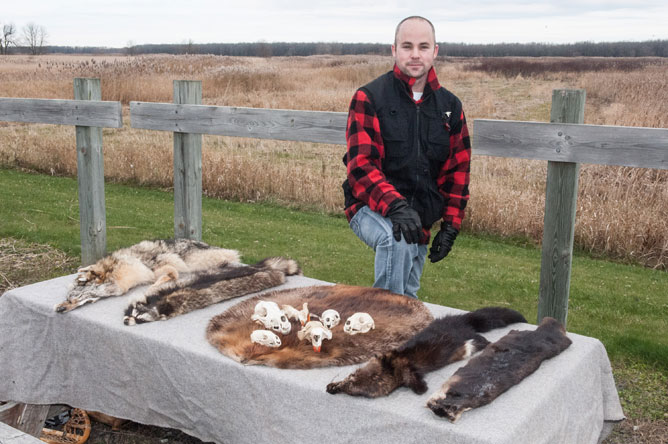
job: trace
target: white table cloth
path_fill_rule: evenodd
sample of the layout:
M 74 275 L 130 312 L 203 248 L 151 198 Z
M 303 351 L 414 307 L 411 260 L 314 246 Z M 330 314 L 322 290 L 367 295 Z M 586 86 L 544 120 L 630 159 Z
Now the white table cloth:
M 573 345 L 487 406 L 464 413 L 456 424 L 436 416 L 425 406 L 426 401 L 463 362 L 453 364 L 427 375 L 429 390 L 421 397 L 402 387 L 386 398 L 368 399 L 325 393 L 327 383 L 347 377 L 357 366 L 304 370 L 284 370 L 260 366 L 243 366 L 222 355 L 204 339 L 208 320 L 242 299 L 234 299 L 166 321 L 129 327 L 122 324 L 123 312 L 132 294 L 103 300 L 65 314 L 55 313 L 53 307 L 65 298 L 71 275 L 12 290 L 0 297 L 0 399 L 37 404 L 62 403 L 144 423 L 179 429 L 203 440 L 224 443 L 271 443 L 306 442 L 329 443 L 455 443 L 482 444 L 597 443 L 607 424 L 624 419 L 606 352 L 600 340 L 569 333 Z M 531 324 L 518 324 L 484 334 L 492 342 L 514 329 L 534 329 Z M 325 284 L 305 277 L 290 277 L 281 288 Z M 454 309 L 427 304 L 435 317 L 460 312 Z

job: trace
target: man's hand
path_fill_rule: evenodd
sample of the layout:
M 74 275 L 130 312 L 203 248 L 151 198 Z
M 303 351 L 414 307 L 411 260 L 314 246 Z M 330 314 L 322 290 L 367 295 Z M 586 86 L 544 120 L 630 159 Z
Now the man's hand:
M 409 206 L 405 200 L 397 200 L 391 204 L 387 215 L 390 219 L 393 225 L 393 235 L 396 241 L 400 242 L 402 233 L 407 243 L 418 243 L 422 235 L 422 227 L 419 215 L 414 209 Z
M 458 234 L 459 231 L 446 222 L 442 222 L 440 231 L 439 231 L 434 238 L 430 251 L 429 258 L 432 263 L 438 262 L 448 255 Z

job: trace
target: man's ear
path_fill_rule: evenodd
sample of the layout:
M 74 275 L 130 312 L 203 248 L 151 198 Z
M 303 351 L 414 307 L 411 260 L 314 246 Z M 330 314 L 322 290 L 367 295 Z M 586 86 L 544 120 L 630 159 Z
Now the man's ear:
M 439 47 L 438 44 L 435 44 L 434 51 L 434 58 L 436 58 L 438 54 Z

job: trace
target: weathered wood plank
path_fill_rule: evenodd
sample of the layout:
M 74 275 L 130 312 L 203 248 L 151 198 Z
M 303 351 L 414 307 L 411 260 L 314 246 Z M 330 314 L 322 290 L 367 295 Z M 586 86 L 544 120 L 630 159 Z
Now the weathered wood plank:
M 0 406 L 0 423 L 4 423 L 20 431 L 36 437 L 38 437 L 43 427 L 50 405 L 25 404 L 21 403 L 10 402 Z M 5 443 L 1 438 L 0 443 Z M 14 431 L 12 435 L 17 435 Z
M 102 101 L 92 101 L 84 102 L 76 100 L 5 98 L 0 98 L 0 121 L 70 125 L 117 128 L 122 128 L 122 108 L 120 102 Z
M 562 162 L 548 161 L 544 222 L 538 307 L 538 323 L 546 316 L 554 317 L 566 327 L 570 285 L 579 172 L 579 164 L 570 162 Z M 584 90 L 554 90 L 552 99 L 551 122 L 583 123 L 584 119 L 584 110 L 586 94 Z
M 36 438 L 6 424 L 0 422 L 0 444 L 43 444 L 43 442 Z
M 146 129 L 216 135 L 325 143 L 345 145 L 345 134 L 347 119 L 347 113 L 335 112 L 265 109 L 196 105 L 181 105 L 141 102 L 130 102 L 131 127 Z
M 484 155 L 580 163 L 668 169 L 668 129 L 608 126 L 509 121 L 474 119 L 473 154 Z
M 174 212 L 175 238 L 183 238 L 201 240 L 202 232 L 202 135 L 179 132 L 174 132 Z M 202 86 L 200 81 L 174 81 L 173 85 L 174 93 L 174 103 L 179 104 L 201 104 L 202 96 Z
M 102 145 L 102 127 L 82 126 L 76 125 L 77 166 L 78 188 L 80 219 L 80 228 L 82 265 L 88 265 L 94 263 L 106 254 L 106 217 L 104 187 L 104 163 Z M 74 78 L 74 93 L 75 99 L 80 101 L 101 100 L 101 87 L 99 79 Z
M 0 422 L 12 425 L 16 425 L 17 424 L 23 410 L 23 404 L 18 403 L 14 402 L 9 402 L 0 405 Z

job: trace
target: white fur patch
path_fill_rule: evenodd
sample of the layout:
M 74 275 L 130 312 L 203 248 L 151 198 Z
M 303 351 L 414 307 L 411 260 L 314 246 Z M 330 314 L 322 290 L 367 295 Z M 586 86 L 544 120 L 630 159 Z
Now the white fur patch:
M 474 344 L 473 345 L 474 339 L 469 339 L 471 340 L 466 341 L 464 345 L 465 349 L 465 353 L 463 359 L 466 359 L 471 357 L 473 353 L 475 353 L 476 350 Z

